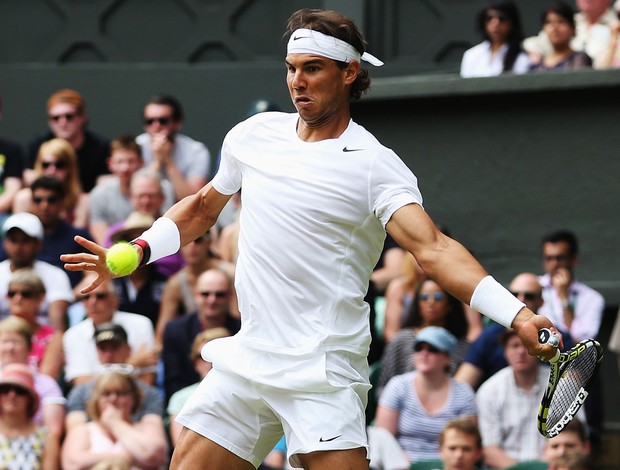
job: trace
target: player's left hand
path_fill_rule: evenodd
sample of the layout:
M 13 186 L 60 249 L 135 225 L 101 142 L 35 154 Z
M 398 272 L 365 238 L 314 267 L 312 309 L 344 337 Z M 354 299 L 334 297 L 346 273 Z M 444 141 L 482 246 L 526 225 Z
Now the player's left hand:
M 543 360 L 547 361 L 555 356 L 557 349 L 547 344 L 540 344 L 538 337 L 539 331 L 543 328 L 547 328 L 560 337 L 559 349 L 563 349 L 563 342 L 561 334 L 553 325 L 549 319 L 545 316 L 536 314 L 527 308 L 523 308 L 518 314 L 512 323 L 512 327 L 517 333 L 530 355 L 539 357 Z
M 95 289 L 105 281 L 117 277 L 108 268 L 106 264 L 106 249 L 94 242 L 80 236 L 75 236 L 74 240 L 92 253 L 63 254 L 59 258 L 65 263 L 64 268 L 68 271 L 84 271 L 96 273 L 97 277 L 79 292 L 83 294 L 87 294 Z

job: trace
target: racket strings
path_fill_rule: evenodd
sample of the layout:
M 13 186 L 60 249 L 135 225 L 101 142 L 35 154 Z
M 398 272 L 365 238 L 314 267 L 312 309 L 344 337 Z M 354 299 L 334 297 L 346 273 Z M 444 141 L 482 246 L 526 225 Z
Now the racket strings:
M 547 427 L 549 429 L 556 425 L 563 417 L 577 399 L 580 389 L 586 387 L 595 373 L 597 368 L 598 358 L 596 348 L 590 347 L 574 359 L 566 364 L 562 371 L 550 404 L 547 419 Z

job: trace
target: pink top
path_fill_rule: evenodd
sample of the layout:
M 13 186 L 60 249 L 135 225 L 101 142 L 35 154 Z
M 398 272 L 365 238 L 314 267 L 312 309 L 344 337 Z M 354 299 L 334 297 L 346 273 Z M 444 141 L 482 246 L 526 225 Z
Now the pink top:
M 38 370 L 46 349 L 51 340 L 52 336 L 56 330 L 52 327 L 48 325 L 41 325 L 39 331 L 34 334 L 32 338 L 32 347 L 29 356 L 29 364 L 36 370 Z

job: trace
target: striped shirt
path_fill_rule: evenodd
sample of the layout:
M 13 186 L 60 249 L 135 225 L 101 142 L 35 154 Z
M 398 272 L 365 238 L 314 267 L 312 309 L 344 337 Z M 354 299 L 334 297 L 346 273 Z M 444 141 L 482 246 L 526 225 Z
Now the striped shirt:
M 379 404 L 384 407 L 399 412 L 397 440 L 411 461 L 426 459 L 434 459 L 439 458 L 439 435 L 445 425 L 450 421 L 458 417 L 467 416 L 476 416 L 477 412 L 474 392 L 469 385 L 450 379 L 450 389 L 448 398 L 442 410 L 434 414 L 428 413 L 419 400 L 414 388 L 413 383 L 417 372 L 413 371 L 393 377 L 388 383 L 381 396 Z

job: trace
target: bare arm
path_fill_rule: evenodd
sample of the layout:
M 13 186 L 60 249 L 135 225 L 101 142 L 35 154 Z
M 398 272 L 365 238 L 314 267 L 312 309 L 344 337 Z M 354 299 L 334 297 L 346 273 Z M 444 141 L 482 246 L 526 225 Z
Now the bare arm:
M 9 212 L 12 208 L 14 198 L 17 193 L 22 187 L 22 183 L 20 178 L 12 177 L 6 177 L 4 183 L 4 190 L 0 197 L 0 212 Z
M 57 380 L 59 379 L 64 363 L 64 355 L 62 343 L 62 334 L 60 331 L 56 331 L 53 335 L 45 350 L 42 360 L 39 367 L 39 372 L 50 376 Z
M 503 449 L 498 446 L 486 446 L 483 450 L 485 464 L 491 467 L 500 469 L 509 467 L 516 464 L 517 461 L 508 456 Z
M 443 234 L 424 210 L 418 204 L 409 204 L 397 210 L 387 225 L 387 230 L 400 246 L 411 252 L 427 275 L 456 297 L 469 305 L 475 289 L 483 278 L 488 274 L 475 258 L 459 243 Z M 538 330 L 544 327 L 555 329 L 550 321 L 544 316 L 536 314 L 524 307 L 517 315 L 511 325 L 516 331 L 531 355 L 540 356 L 548 359 L 554 356 L 556 350 L 547 345 L 542 346 L 538 342 Z
M 66 330 L 66 316 L 69 305 L 69 302 L 62 300 L 58 300 L 50 303 L 48 310 L 48 315 L 51 325 L 57 330 L 62 332 Z
M 177 316 L 178 308 L 181 302 L 180 283 L 178 273 L 169 278 L 164 287 L 160 306 L 160 310 L 155 331 L 155 341 L 157 346 L 161 348 L 163 345 L 163 336 L 165 327 L 168 322 Z
M 384 255 L 384 259 L 382 267 L 373 271 L 371 279 L 374 283 L 376 288 L 382 292 L 384 292 L 390 281 L 401 275 L 406 252 L 402 248 L 394 247 L 386 251 Z
M 478 386 L 482 377 L 482 370 L 472 364 L 467 362 L 463 362 L 459 367 L 456 372 L 454 376 L 455 380 L 466 383 L 474 389 Z
M 399 412 L 380 405 L 377 408 L 375 420 L 376 426 L 388 430 L 395 438 L 398 434 L 398 430 Z
M 209 182 L 197 193 L 187 197 L 178 202 L 163 215 L 174 221 L 180 232 L 181 246 L 184 246 L 205 233 L 216 221 L 219 214 L 231 196 L 218 193 Z M 90 271 L 97 274 L 97 278 L 82 290 L 83 294 L 89 293 L 106 280 L 116 277 L 108 269 L 106 263 L 106 255 L 107 251 L 104 247 L 82 237 L 76 236 L 75 241 L 92 253 L 64 254 L 60 257 L 68 271 Z M 143 254 L 140 246 L 135 246 L 141 260 Z

